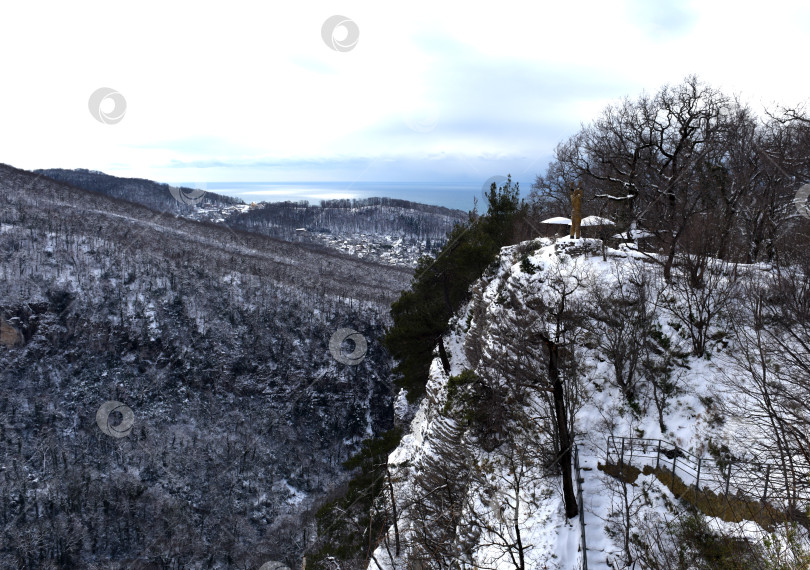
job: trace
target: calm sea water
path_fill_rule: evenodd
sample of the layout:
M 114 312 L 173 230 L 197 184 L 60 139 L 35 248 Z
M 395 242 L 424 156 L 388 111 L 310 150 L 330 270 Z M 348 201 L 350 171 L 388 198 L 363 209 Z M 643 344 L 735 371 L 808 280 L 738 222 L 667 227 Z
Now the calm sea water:
M 191 182 L 179 184 L 194 188 L 200 188 L 223 195 L 239 197 L 247 203 L 265 201 L 267 202 L 308 200 L 312 205 L 326 199 L 357 199 L 373 197 L 389 197 L 468 211 L 473 209 L 474 198 L 478 198 L 478 212 L 484 211 L 486 202 L 483 198 L 482 186 L 484 182 L 462 183 L 385 182 L 365 182 L 209 182 L 203 185 Z M 521 182 L 521 195 L 527 195 L 530 183 L 525 186 Z

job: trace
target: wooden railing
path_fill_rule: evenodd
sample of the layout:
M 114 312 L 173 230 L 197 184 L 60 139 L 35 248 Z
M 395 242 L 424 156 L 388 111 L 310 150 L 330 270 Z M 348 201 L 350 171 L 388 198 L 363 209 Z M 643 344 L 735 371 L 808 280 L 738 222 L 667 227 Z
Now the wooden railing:
M 805 512 L 810 504 L 810 467 L 794 460 L 787 476 L 783 467 L 772 464 L 698 456 L 672 443 L 657 439 L 619 437 L 609 436 L 606 457 L 607 464 L 621 465 L 625 464 L 637 467 L 649 466 L 658 469 L 665 469 L 671 473 L 673 488 L 677 477 L 687 486 L 699 491 L 710 491 L 718 495 L 743 497 L 749 500 L 772 504 L 776 508 Z
M 588 570 L 586 533 L 585 526 L 586 528 L 582 484 L 584 480 L 581 475 L 581 470 L 579 460 L 578 446 L 574 445 L 574 465 L 577 489 L 577 501 L 579 513 L 580 527 L 581 532 L 580 539 L 580 543 L 581 555 L 579 567 L 583 570 Z

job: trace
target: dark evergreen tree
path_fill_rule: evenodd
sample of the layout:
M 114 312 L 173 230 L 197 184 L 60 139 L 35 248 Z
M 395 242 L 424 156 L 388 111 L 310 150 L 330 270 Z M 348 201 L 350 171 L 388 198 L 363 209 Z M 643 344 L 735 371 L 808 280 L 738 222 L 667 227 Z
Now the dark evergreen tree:
M 512 185 L 511 176 L 501 188 L 494 183 L 487 194 L 488 212 L 480 217 L 471 211 L 468 221 L 456 225 L 448 235 L 447 243 L 435 257 L 425 256 L 420 259 L 410 290 L 403 292 L 398 301 L 393 304 L 391 312 L 394 324 L 387 332 L 385 344 L 398 363 L 399 385 L 407 389 L 409 400 L 414 401 L 423 393 L 434 352 L 437 346 L 445 370 L 449 372 L 449 363 L 442 338 L 447 331 L 448 321 L 468 298 L 469 287 L 495 259 L 501 247 L 510 243 L 515 222 L 526 210 L 519 196 L 519 185 Z

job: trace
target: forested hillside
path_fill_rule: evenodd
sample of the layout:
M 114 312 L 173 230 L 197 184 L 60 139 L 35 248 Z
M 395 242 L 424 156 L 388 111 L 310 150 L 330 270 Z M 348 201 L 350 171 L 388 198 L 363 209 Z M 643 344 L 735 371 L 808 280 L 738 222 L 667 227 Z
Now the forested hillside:
M 738 569 L 805 570 L 810 564 L 810 120 L 803 106 L 774 107 L 761 113 L 692 76 L 680 83 L 616 103 L 560 144 L 527 198 L 510 179 L 485 193 L 486 211 L 466 214 L 387 199 L 263 205 L 205 224 L 0 165 L 0 567 L 214 568 L 399 569 Z M 597 220 L 574 239 L 563 224 L 581 216 Z M 575 187 L 583 189 L 582 212 L 571 209 Z M 402 258 L 376 250 L 396 242 Z
M 472 286 L 469 302 L 456 314 L 444 339 L 449 370 L 436 355 L 429 370 L 426 392 L 408 432 L 380 470 L 385 476 L 372 518 L 381 526 L 367 568 L 442 567 L 581 569 L 585 555 L 589 568 L 726 569 L 770 568 L 803 570 L 810 562 L 810 318 L 808 314 L 807 263 L 774 271 L 771 266 L 734 264 L 711 258 L 706 266 L 706 288 L 691 287 L 688 267 L 677 260 L 668 281 L 663 275 L 664 255 L 653 259 L 625 247 L 603 251 L 598 240 L 542 239 L 501 249 L 497 265 Z
M 40 175 L 89 191 L 140 204 L 157 211 L 174 213 L 190 219 L 224 224 L 232 228 L 290 241 L 323 245 L 363 259 L 412 268 L 421 255 L 437 251 L 444 245 L 448 231 L 457 223 L 466 220 L 466 212 L 391 198 L 321 200 L 319 205 L 306 202 L 263 202 L 246 205 L 240 199 L 209 192 L 196 188 L 176 187 L 143 179 L 118 177 L 84 169 L 47 169 L 34 171 Z
M 0 517 L 0 566 L 12 568 L 106 568 L 257 567 L 269 560 L 297 561 L 313 534 L 310 509 L 347 479 L 340 464 L 359 449 L 362 440 L 393 427 L 390 357 L 380 343 L 390 305 L 410 278 L 410 271 L 358 260 L 322 247 L 290 243 L 214 225 L 198 223 L 64 185 L 6 166 L 0 166 Z M 107 425 L 97 422 L 97 411 L 108 401 L 118 401 L 131 410 L 134 422 L 123 438 L 107 432 L 127 418 L 116 411 Z M 361 334 L 366 348 L 337 339 L 332 335 L 344 327 Z
M 807 228 L 807 204 L 795 202 L 800 189 L 810 180 L 810 118 L 803 107 L 775 107 L 760 115 L 749 106 L 692 76 L 679 84 L 662 87 L 658 92 L 624 100 L 605 109 L 597 118 L 557 146 L 547 172 L 538 176 L 533 191 L 538 222 L 548 215 L 570 215 L 568 187 L 576 181 L 586 190 L 582 209 L 588 215 L 606 216 L 616 222 L 615 230 L 653 234 L 648 246 L 665 255 L 664 269 L 668 274 L 678 254 L 707 255 L 742 262 L 772 261 L 797 253 L 794 246 L 803 246 Z M 607 227 L 604 235 L 611 236 L 613 228 Z
M 82 189 L 141 204 L 157 211 L 188 215 L 195 211 L 196 204 L 202 202 L 219 208 L 244 203 L 240 199 L 221 195 L 194 188 L 176 187 L 140 178 L 123 178 L 85 169 L 44 169 L 34 171 L 35 173 Z
M 314 233 L 330 233 L 338 235 L 348 235 L 360 233 L 401 236 L 430 244 L 431 240 L 443 242 L 447 233 L 457 221 L 463 220 L 467 215 L 462 211 L 390 198 L 323 200 L 317 205 L 306 202 L 284 202 L 268 203 L 235 216 L 228 221 L 228 225 L 277 237 L 288 238 L 295 234 L 295 229 L 302 228 Z
M 810 301 L 807 277 L 810 273 L 810 121 L 802 107 L 778 107 L 761 116 L 733 98 L 689 76 L 684 82 L 610 107 L 557 148 L 554 159 L 524 205 L 514 200 L 508 185 L 491 193 L 506 205 L 503 231 L 485 231 L 499 217 L 469 221 L 434 258 L 421 261 L 410 289 L 394 304 L 385 342 L 398 360 L 399 383 L 419 405 L 416 413 L 399 398 L 397 416 L 411 423 L 395 449 L 388 437 L 367 448 L 354 492 L 365 507 L 354 511 L 345 528 L 366 529 L 353 547 L 338 552 L 341 568 L 584 568 L 645 568 L 664 569 L 765 568 L 804 570 L 810 562 Z M 570 189 L 584 188 L 582 216 L 600 216 L 610 222 L 583 228 L 584 240 L 560 236 L 526 240 L 526 233 L 554 235 L 547 218 L 571 215 Z

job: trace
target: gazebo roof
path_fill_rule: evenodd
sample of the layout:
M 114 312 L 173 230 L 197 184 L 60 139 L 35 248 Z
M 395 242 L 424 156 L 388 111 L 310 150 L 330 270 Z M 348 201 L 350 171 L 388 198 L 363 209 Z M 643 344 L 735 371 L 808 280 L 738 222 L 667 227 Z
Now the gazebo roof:
M 597 216 L 587 216 L 581 220 L 581 226 L 588 226 L 611 225 L 615 225 L 614 222 L 608 219 Z
M 614 222 L 608 219 L 597 216 L 589 216 L 581 219 L 581 226 L 615 225 Z M 539 223 L 547 224 L 570 225 L 572 224 L 571 219 L 563 217 L 554 217 L 542 221 Z
M 563 217 L 554 217 L 542 221 L 539 223 L 549 224 L 571 225 L 571 220 L 567 218 Z

